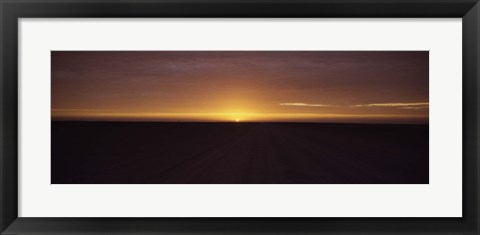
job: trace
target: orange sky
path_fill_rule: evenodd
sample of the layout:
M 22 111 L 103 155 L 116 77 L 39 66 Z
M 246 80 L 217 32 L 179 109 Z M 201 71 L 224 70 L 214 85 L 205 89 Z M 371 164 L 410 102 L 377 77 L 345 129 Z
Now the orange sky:
M 115 52 L 52 51 L 52 119 L 57 120 L 108 120 L 189 121 L 257 121 L 336 122 L 428 123 L 428 52 L 341 52 L 233 51 L 213 52 L 197 51 Z

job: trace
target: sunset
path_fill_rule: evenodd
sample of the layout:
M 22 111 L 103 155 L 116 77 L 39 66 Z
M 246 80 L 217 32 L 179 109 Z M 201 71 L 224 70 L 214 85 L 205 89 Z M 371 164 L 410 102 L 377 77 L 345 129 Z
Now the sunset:
M 368 122 L 395 123 L 426 123 L 428 119 L 428 52 L 290 52 L 286 51 L 270 52 L 255 51 L 213 52 L 193 51 L 178 52 L 69 52 L 53 51 L 52 56 L 52 118 L 60 120 L 131 120 L 221 122 L 237 121 L 248 122 Z
M 51 184 L 429 184 L 429 51 L 126 51 L 51 51 L 51 99 L 52 139 Z

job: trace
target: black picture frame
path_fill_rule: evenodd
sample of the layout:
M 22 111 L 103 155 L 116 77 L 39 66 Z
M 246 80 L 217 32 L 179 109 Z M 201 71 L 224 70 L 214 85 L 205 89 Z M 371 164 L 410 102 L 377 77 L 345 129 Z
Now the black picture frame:
M 479 117 L 480 19 L 480 6 L 477 0 L 294 0 L 141 0 L 96 1 L 88 0 L 0 0 L 1 33 L 0 82 L 1 91 L 0 102 L 0 158 L 1 162 L 0 207 L 0 230 L 2 234 L 53 234 L 86 233 L 91 234 L 118 233 L 179 234 L 202 233 L 235 233 L 262 234 L 266 233 L 323 234 L 366 234 L 370 233 L 393 234 L 480 234 L 479 213 L 479 157 L 478 153 Z M 463 182 L 463 218 L 458 218 L 32 218 L 18 217 L 18 165 L 17 161 L 18 135 L 18 18 L 45 18 L 48 17 L 84 18 L 127 17 L 302 17 L 349 17 L 452 18 L 463 18 Z

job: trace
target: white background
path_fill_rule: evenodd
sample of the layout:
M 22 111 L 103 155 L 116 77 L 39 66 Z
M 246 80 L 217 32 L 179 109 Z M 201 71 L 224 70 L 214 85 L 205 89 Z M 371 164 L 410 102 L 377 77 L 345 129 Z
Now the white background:
M 19 23 L 19 191 L 19 217 L 208 217 L 213 216 L 294 217 L 460 217 L 462 213 L 461 207 L 462 117 L 461 64 L 461 19 L 21 19 Z M 430 50 L 430 184 L 418 185 L 194 185 L 50 185 L 50 54 L 50 50 Z

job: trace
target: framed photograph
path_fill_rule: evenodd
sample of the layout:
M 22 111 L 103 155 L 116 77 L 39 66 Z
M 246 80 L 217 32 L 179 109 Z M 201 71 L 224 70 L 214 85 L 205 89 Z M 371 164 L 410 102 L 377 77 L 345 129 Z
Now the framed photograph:
M 1 21 L 1 176 L 0 230 L 2 234 L 191 234 L 195 233 L 252 234 L 275 233 L 308 234 L 480 234 L 478 197 L 479 183 L 479 41 L 480 6 L 477 0 L 349 1 L 202 1 L 111 1 L 65 0 L 11 1 L 0 1 Z

